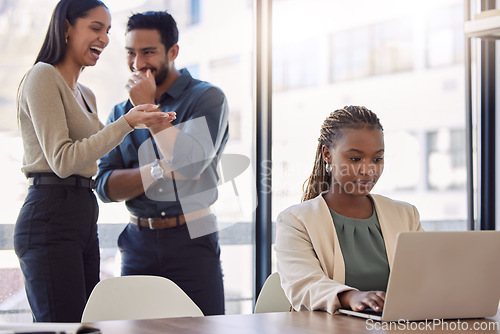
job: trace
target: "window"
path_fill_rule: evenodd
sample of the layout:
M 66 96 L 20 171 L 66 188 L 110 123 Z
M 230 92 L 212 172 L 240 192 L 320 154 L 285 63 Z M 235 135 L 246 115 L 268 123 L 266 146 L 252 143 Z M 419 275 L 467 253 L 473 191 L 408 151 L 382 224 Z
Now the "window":
M 418 134 L 413 131 L 395 130 L 386 130 L 384 135 L 385 143 L 385 152 L 384 156 L 385 164 L 383 175 L 376 186 L 376 191 L 381 193 L 392 192 L 409 192 L 416 191 L 419 186 L 422 173 L 422 167 L 420 162 L 422 149 L 424 145 Z
M 294 0 L 273 1 L 273 30 L 276 34 L 273 46 L 274 63 L 275 87 L 289 87 L 286 67 L 288 59 L 282 56 L 302 47 L 304 42 L 288 32 L 296 32 L 296 20 L 279 18 L 282 13 L 303 19 L 301 26 L 311 26 L 308 45 L 318 40 L 319 49 L 329 51 L 310 55 L 327 73 L 327 80 L 320 80 L 314 88 L 298 87 L 292 91 L 275 89 L 273 93 L 273 170 L 272 209 L 274 218 L 288 207 L 300 202 L 303 184 L 312 171 L 322 123 L 329 113 L 346 105 L 364 105 L 378 115 L 384 128 L 385 138 L 385 171 L 372 192 L 410 203 L 417 207 L 425 230 L 462 230 L 467 228 L 465 158 L 465 107 L 463 93 L 464 74 L 462 66 L 429 68 L 425 64 L 426 55 L 430 52 L 441 53 L 441 48 L 426 44 L 427 22 L 442 20 L 447 21 L 451 13 L 440 9 L 463 7 L 462 1 L 437 0 L 403 6 L 402 1 L 363 1 L 317 0 L 304 7 L 303 2 Z M 463 26 L 459 24 L 445 25 L 454 36 L 463 36 Z M 455 58 L 455 64 L 460 64 L 462 58 Z M 326 40 L 326 49 L 320 42 Z M 285 39 L 288 43 L 276 42 Z M 457 46 L 456 55 L 461 52 Z
M 319 61 L 320 53 L 320 41 L 314 38 L 292 44 L 286 44 L 279 48 L 275 49 L 273 56 L 273 85 L 275 90 L 286 90 L 314 86 L 319 84 L 321 70 Z
M 338 81 L 349 80 L 366 77 L 372 75 L 373 68 L 371 56 L 372 32 L 370 28 L 366 27 L 362 27 L 353 30 L 335 33 L 332 34 L 331 41 L 331 81 L 334 82 Z
M 427 22 L 427 41 L 427 67 L 434 67 L 458 64 L 463 63 L 464 57 L 464 48 L 463 19 L 464 15 L 463 10 L 463 5 L 459 4 L 452 6 L 436 9 L 429 16 Z
M 463 82 L 463 72 L 459 67 L 443 70 L 442 65 L 461 64 L 463 30 L 461 14 L 462 0 L 434 0 L 412 5 L 396 0 L 357 0 L 348 2 L 337 0 L 274 0 L 273 5 L 273 186 L 273 217 L 286 208 L 300 201 L 302 185 L 311 172 L 321 124 L 328 113 L 347 104 L 365 105 L 378 114 L 385 129 L 386 147 L 386 169 L 374 192 L 414 204 L 419 211 L 426 230 L 466 229 L 466 199 L 463 174 L 464 98 L 458 83 Z M 179 23 L 181 50 L 175 65 L 189 68 L 195 77 L 212 82 L 225 92 L 229 102 L 231 136 L 224 153 L 252 157 L 254 106 L 252 94 L 253 46 L 252 2 L 248 0 L 218 0 L 212 3 L 198 0 L 136 1 L 127 7 L 122 0 L 109 0 L 113 21 L 110 44 L 96 66 L 83 72 L 80 80 L 96 93 L 101 120 L 105 121 L 108 113 L 115 104 L 128 98 L 124 85 L 129 75 L 123 48 L 124 25 L 130 12 L 168 9 Z M 0 207 L 3 217 L 0 221 L 0 282 L 8 282 L 0 287 L 0 321 L 31 321 L 17 260 L 12 250 L 12 230 L 26 190 L 26 183 L 20 171 L 22 147 L 14 116 L 16 88 L 23 74 L 32 64 L 57 0 L 47 0 L 43 7 L 35 0 L 4 1 L 0 10 L 0 25 L 9 22 L 0 33 L 0 41 L 5 47 L 0 56 L 0 74 L 5 90 L 0 90 L 0 104 L 2 156 L 7 158 L 2 167 L 7 183 L 0 194 Z M 220 230 L 227 313 L 250 313 L 252 309 L 253 285 L 253 187 L 255 183 L 249 168 L 241 175 L 223 184 L 229 195 L 221 192 L 217 215 L 224 228 Z M 102 278 L 119 275 L 119 253 L 116 248 L 116 240 L 129 216 L 122 203 L 100 205 L 99 231 L 102 250 Z M 236 202 L 232 193 L 235 185 L 240 197 Z
M 241 114 L 245 101 L 249 98 L 248 93 L 250 90 L 246 84 L 242 86 L 237 86 L 233 84 L 235 77 L 240 78 L 244 77 L 245 73 L 240 56 L 234 56 L 221 59 L 212 60 L 209 64 L 210 78 L 210 82 L 222 88 L 228 100 L 230 113 L 229 112 L 230 136 L 231 140 L 242 140 Z
M 465 133 L 465 129 L 440 129 L 442 130 L 427 132 L 428 150 L 428 185 L 430 189 L 435 190 L 464 189 L 466 185 L 466 180 Z
M 411 20 L 407 17 L 377 24 L 373 27 L 373 45 L 372 54 L 374 61 L 374 75 L 402 72 L 412 70 L 413 66 L 413 40 Z
M 411 21 L 406 18 L 394 20 L 332 33 L 330 37 L 330 52 L 331 56 L 330 65 L 330 81 L 334 82 L 357 79 L 375 75 L 408 71 L 413 68 L 413 41 Z
M 192 25 L 200 23 L 201 17 L 200 0 L 191 0 L 191 11 L 190 9 L 191 25 Z
M 230 108 L 231 136 L 226 146 L 225 153 L 239 154 L 250 160 L 252 145 L 253 104 L 252 99 L 252 40 L 240 38 L 252 34 L 252 8 L 247 0 L 222 0 L 216 3 L 224 8 L 230 7 L 232 16 L 211 6 L 203 7 L 200 0 L 150 1 L 125 2 L 120 0 L 105 1 L 110 9 L 113 20 L 110 43 L 95 66 L 83 71 L 79 81 L 92 89 L 96 97 L 101 121 L 105 122 L 112 107 L 128 97 L 124 86 L 130 73 L 125 61 L 124 36 L 125 24 L 130 13 L 151 10 L 165 10 L 165 4 L 178 23 L 180 50 L 176 63 L 177 68 L 188 67 L 194 77 L 211 82 L 220 87 L 226 94 Z M 0 321 L 30 322 L 31 318 L 18 261 L 13 251 L 12 236 L 15 222 L 25 196 L 27 185 L 24 175 L 19 171 L 22 164 L 22 142 L 18 132 L 15 114 L 16 90 L 25 71 L 31 67 L 45 34 L 51 14 L 58 0 L 46 0 L 42 7 L 37 0 L 28 0 L 23 2 L 5 1 L 0 6 L 0 22 L 10 22 L 0 33 L 0 40 L 5 48 L 1 55 L 0 77 L 8 89 L 0 90 L 0 115 L 2 122 L 0 133 L 0 152 L 3 158 L 2 172 L 6 177 L 3 189 L 0 193 L 0 209 L 2 213 L 0 224 Z M 254 183 L 251 165 L 246 170 L 221 186 L 218 200 L 226 205 L 216 207 L 218 219 L 221 225 L 220 238 L 226 301 L 226 313 L 251 313 L 253 293 L 253 247 L 252 228 L 253 200 L 252 187 Z M 101 251 L 101 279 L 120 275 L 120 259 L 116 244 L 117 238 L 128 220 L 128 212 L 123 203 L 104 204 L 100 202 L 99 231 Z M 223 47 L 208 47 L 213 40 L 224 41 Z M 22 13 L 21 20 L 11 20 L 13 13 Z M 234 35 L 227 36 L 229 24 Z M 235 188 L 240 194 L 236 201 L 234 194 Z M 18 34 L 14 40 L 12 34 Z

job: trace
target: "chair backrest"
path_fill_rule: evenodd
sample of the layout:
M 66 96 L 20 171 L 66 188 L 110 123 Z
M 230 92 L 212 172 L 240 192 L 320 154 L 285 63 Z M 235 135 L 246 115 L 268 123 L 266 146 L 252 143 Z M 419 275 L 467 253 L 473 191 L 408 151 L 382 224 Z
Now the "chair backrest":
M 93 290 L 84 310 L 81 323 L 112 320 L 123 320 L 146 319 L 191 316 L 203 316 L 202 312 L 199 308 L 180 287 L 170 280 L 162 277 L 152 276 L 128 276 L 116 277 L 103 280 L 98 283 Z
M 254 313 L 284 312 L 289 312 L 291 309 L 291 305 L 286 296 L 281 286 L 280 279 L 278 272 L 274 272 L 267 278 L 260 292 L 256 302 Z

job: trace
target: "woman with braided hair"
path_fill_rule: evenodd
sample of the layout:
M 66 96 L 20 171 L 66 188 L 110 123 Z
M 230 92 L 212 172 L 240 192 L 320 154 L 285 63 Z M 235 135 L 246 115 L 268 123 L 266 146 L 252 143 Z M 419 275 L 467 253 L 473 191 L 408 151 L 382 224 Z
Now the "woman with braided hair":
M 362 106 L 347 106 L 331 113 L 322 125 L 316 153 L 314 169 L 304 185 L 302 203 L 293 206 L 280 213 L 277 220 L 275 249 L 277 258 L 277 266 L 283 289 L 295 310 L 320 310 L 333 313 L 340 308 L 348 308 L 358 311 L 369 307 L 377 311 L 382 311 L 397 234 L 404 231 L 422 231 L 417 209 L 412 205 L 369 193 L 381 175 L 384 165 L 384 146 L 383 129 L 376 114 Z

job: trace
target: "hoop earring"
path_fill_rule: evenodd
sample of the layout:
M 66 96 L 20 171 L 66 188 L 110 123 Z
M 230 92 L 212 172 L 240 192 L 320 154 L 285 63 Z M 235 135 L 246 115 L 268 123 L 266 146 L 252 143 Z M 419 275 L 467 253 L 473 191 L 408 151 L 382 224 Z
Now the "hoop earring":
M 65 39 L 65 43 L 67 46 L 68 42 L 68 37 L 66 37 Z
M 326 163 L 325 166 L 325 170 L 328 174 L 332 173 L 333 168 L 331 164 L 330 163 Z

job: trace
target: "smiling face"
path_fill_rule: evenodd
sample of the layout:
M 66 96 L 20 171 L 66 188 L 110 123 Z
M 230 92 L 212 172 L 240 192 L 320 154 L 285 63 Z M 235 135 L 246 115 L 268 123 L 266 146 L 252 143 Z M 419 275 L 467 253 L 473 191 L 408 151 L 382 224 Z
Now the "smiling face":
M 384 165 L 384 145 L 383 132 L 378 129 L 372 129 L 365 127 L 361 129 L 343 129 L 341 138 L 336 141 L 334 149 L 323 146 L 323 154 L 325 161 L 332 165 L 332 185 L 334 192 L 355 196 L 364 196 L 368 195 L 378 180 L 382 173 Z
M 161 40 L 161 36 L 157 29 L 136 29 L 129 31 L 126 35 L 126 41 L 127 59 L 129 67 L 132 72 L 137 71 L 146 72 L 149 68 L 155 79 L 156 85 L 159 86 L 165 81 L 169 74 L 171 67 L 176 56 L 176 53 L 172 52 L 175 45 L 167 52 L 164 45 Z
M 103 6 L 98 6 L 88 11 L 87 16 L 77 19 L 74 25 L 69 25 L 66 33 L 67 41 L 66 58 L 74 59 L 74 62 L 80 66 L 91 66 L 95 65 L 100 55 L 109 42 L 109 38 L 108 34 L 111 27 L 111 17 L 108 9 Z

